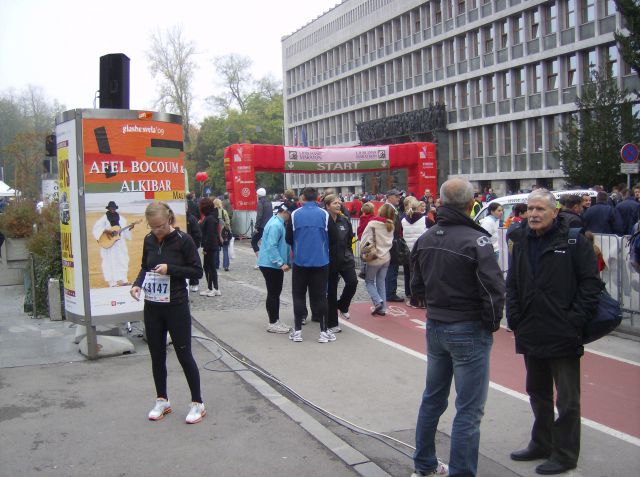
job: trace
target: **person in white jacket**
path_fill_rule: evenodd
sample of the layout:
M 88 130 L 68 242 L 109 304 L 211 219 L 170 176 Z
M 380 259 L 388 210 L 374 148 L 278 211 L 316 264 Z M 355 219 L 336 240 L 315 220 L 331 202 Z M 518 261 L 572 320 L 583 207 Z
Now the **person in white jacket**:
M 479 225 L 491 234 L 491 241 L 496 259 L 497 261 L 499 257 L 498 232 L 504 211 L 503 207 L 499 203 L 495 202 L 489 205 L 488 214 L 480 221 Z
M 405 199 L 404 204 L 405 213 L 401 221 L 404 238 L 409 250 L 413 250 L 413 246 L 417 240 L 428 228 L 434 224 L 427 216 L 424 212 L 426 209 L 426 204 L 417 200 L 415 197 L 410 196 Z M 424 307 L 424 297 L 414 297 L 410 288 L 412 263 L 404 267 L 405 294 L 408 299 L 407 305 L 415 308 Z
M 365 275 L 365 285 L 368 293 L 373 303 L 372 315 L 386 316 L 386 292 L 385 281 L 391 258 L 390 251 L 393 242 L 394 220 L 396 212 L 394 208 L 391 204 L 383 204 L 380 208 L 377 215 L 370 220 L 363 232 L 361 239 L 361 244 L 375 243 L 375 246 L 377 258 L 367 263 Z

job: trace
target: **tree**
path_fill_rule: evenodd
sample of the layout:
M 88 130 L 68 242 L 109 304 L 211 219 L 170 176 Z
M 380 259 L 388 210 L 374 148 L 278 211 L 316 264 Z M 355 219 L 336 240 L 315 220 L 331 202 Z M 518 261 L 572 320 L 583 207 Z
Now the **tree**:
M 252 87 L 253 80 L 249 71 L 252 63 L 249 57 L 231 53 L 231 54 L 215 57 L 213 61 L 216 68 L 216 72 L 220 79 L 220 84 L 225 90 L 221 95 L 214 95 L 209 98 L 209 102 L 218 110 L 225 111 L 233 108 L 234 104 L 239 108 L 243 114 L 246 110 L 245 104 L 248 93 Z
M 616 81 L 606 69 L 602 68 L 593 74 L 593 78 L 583 86 L 582 94 L 576 101 L 578 111 L 567 120 L 561 128 L 564 138 L 560 143 L 560 156 L 564 173 L 568 176 L 569 183 L 575 186 L 591 186 L 602 183 L 605 187 L 620 183 L 622 178 L 620 171 L 620 149 L 626 142 L 636 142 L 640 135 L 640 121 L 637 113 L 632 114 L 632 103 L 628 98 L 628 92 L 617 88 Z
M 619 50 L 625 62 L 640 76 L 640 0 L 615 0 L 616 5 L 626 23 L 626 27 L 629 31 L 629 35 L 625 35 L 619 31 L 614 34 L 615 38 L 618 43 Z
M 64 106 L 60 105 L 57 101 L 48 101 L 41 87 L 29 85 L 19 94 L 13 91 L 8 91 L 0 95 L 0 164 L 4 173 L 4 179 L 26 196 L 35 198 L 39 196 L 40 185 L 39 176 L 43 171 L 41 166 L 45 153 L 45 136 L 53 130 L 55 117 L 59 113 L 64 110 Z
M 185 146 L 187 150 L 190 143 L 190 116 L 193 98 L 192 87 L 192 80 L 196 65 L 193 57 L 196 53 L 195 45 L 184 38 L 181 26 L 175 26 L 163 32 L 159 30 L 151 36 L 151 49 L 147 53 L 150 70 L 154 77 L 160 76 L 159 95 L 156 105 L 165 111 L 173 112 L 182 116 Z

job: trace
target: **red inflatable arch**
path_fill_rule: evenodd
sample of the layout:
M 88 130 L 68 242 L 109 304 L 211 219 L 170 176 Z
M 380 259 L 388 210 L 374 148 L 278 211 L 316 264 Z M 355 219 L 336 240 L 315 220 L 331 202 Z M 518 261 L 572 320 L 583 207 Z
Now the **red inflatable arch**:
M 408 191 L 419 197 L 426 188 L 437 190 L 436 146 L 431 142 L 410 143 L 375 146 L 317 148 L 289 146 L 253 144 L 235 144 L 226 148 L 224 154 L 224 162 L 226 186 L 234 210 L 245 211 L 255 211 L 257 207 L 255 180 L 255 172 L 260 171 L 295 173 L 367 172 L 403 168 L 407 169 Z

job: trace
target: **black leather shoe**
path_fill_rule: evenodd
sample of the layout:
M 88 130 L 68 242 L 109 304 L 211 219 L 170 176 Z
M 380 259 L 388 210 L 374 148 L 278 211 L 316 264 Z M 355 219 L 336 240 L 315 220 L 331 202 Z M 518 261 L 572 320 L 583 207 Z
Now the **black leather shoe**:
M 548 459 L 551 453 L 543 451 L 544 450 L 528 447 L 521 450 L 515 451 L 510 454 L 510 459 L 517 461 L 530 461 L 540 459 Z
M 396 295 L 392 295 L 386 299 L 386 301 L 391 302 L 403 302 L 404 300 L 404 299 Z
M 558 463 L 550 460 L 548 460 L 542 464 L 538 465 L 535 469 L 536 473 L 543 475 L 553 475 L 560 474 L 565 472 L 576 468 L 576 465 Z

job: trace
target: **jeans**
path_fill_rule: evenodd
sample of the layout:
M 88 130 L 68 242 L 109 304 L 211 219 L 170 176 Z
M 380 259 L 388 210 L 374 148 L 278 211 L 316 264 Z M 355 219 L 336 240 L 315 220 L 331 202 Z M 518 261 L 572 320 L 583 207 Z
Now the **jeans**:
M 450 477 L 476 476 L 480 435 L 480 425 L 488 392 L 489 378 L 489 360 L 493 339 L 492 333 L 483 327 L 480 321 L 474 321 L 450 323 L 432 320 L 427 320 L 427 337 L 428 349 L 426 387 L 423 394 L 416 427 L 416 450 L 414 454 L 415 469 L 426 473 L 437 468 L 435 436 L 440 417 L 447 408 L 452 378 L 454 379 L 457 396 L 455 401 L 456 413 L 452 427 L 449 472 Z
M 223 253 L 223 267 L 225 270 L 229 269 L 230 264 L 229 253 L 229 243 L 227 242 L 222 245 L 221 250 Z M 220 262 L 219 253 L 218 251 L 218 256 L 216 260 L 216 269 L 219 270 L 220 266 Z
M 306 300 L 306 293 L 309 292 L 309 299 L 312 316 L 312 321 L 319 321 L 321 331 L 327 331 L 327 294 L 328 272 L 328 265 L 321 267 L 303 267 L 294 264 L 292 268 L 292 292 L 294 315 L 294 329 L 299 332 L 302 327 L 302 319 L 307 315 Z
M 388 270 L 386 273 L 385 284 L 386 292 L 386 296 L 389 297 L 397 296 L 397 280 L 399 268 L 399 264 L 395 263 L 388 263 Z
M 534 422 L 531 435 L 530 447 L 551 452 L 550 460 L 561 464 L 576 465 L 579 456 L 581 423 L 580 416 L 580 357 L 576 356 L 561 358 L 537 358 L 525 355 L 524 359 L 527 372 L 526 377 L 526 388 L 534 416 Z M 558 419 L 554 414 L 554 395 L 553 391 L 554 383 L 557 391 L 556 406 L 558 410 Z
M 365 275 L 365 287 L 374 305 L 383 304 L 383 312 L 386 308 L 385 304 L 386 300 L 385 279 L 387 275 L 387 271 L 389 268 L 389 261 L 381 265 L 377 265 L 367 264 Z

